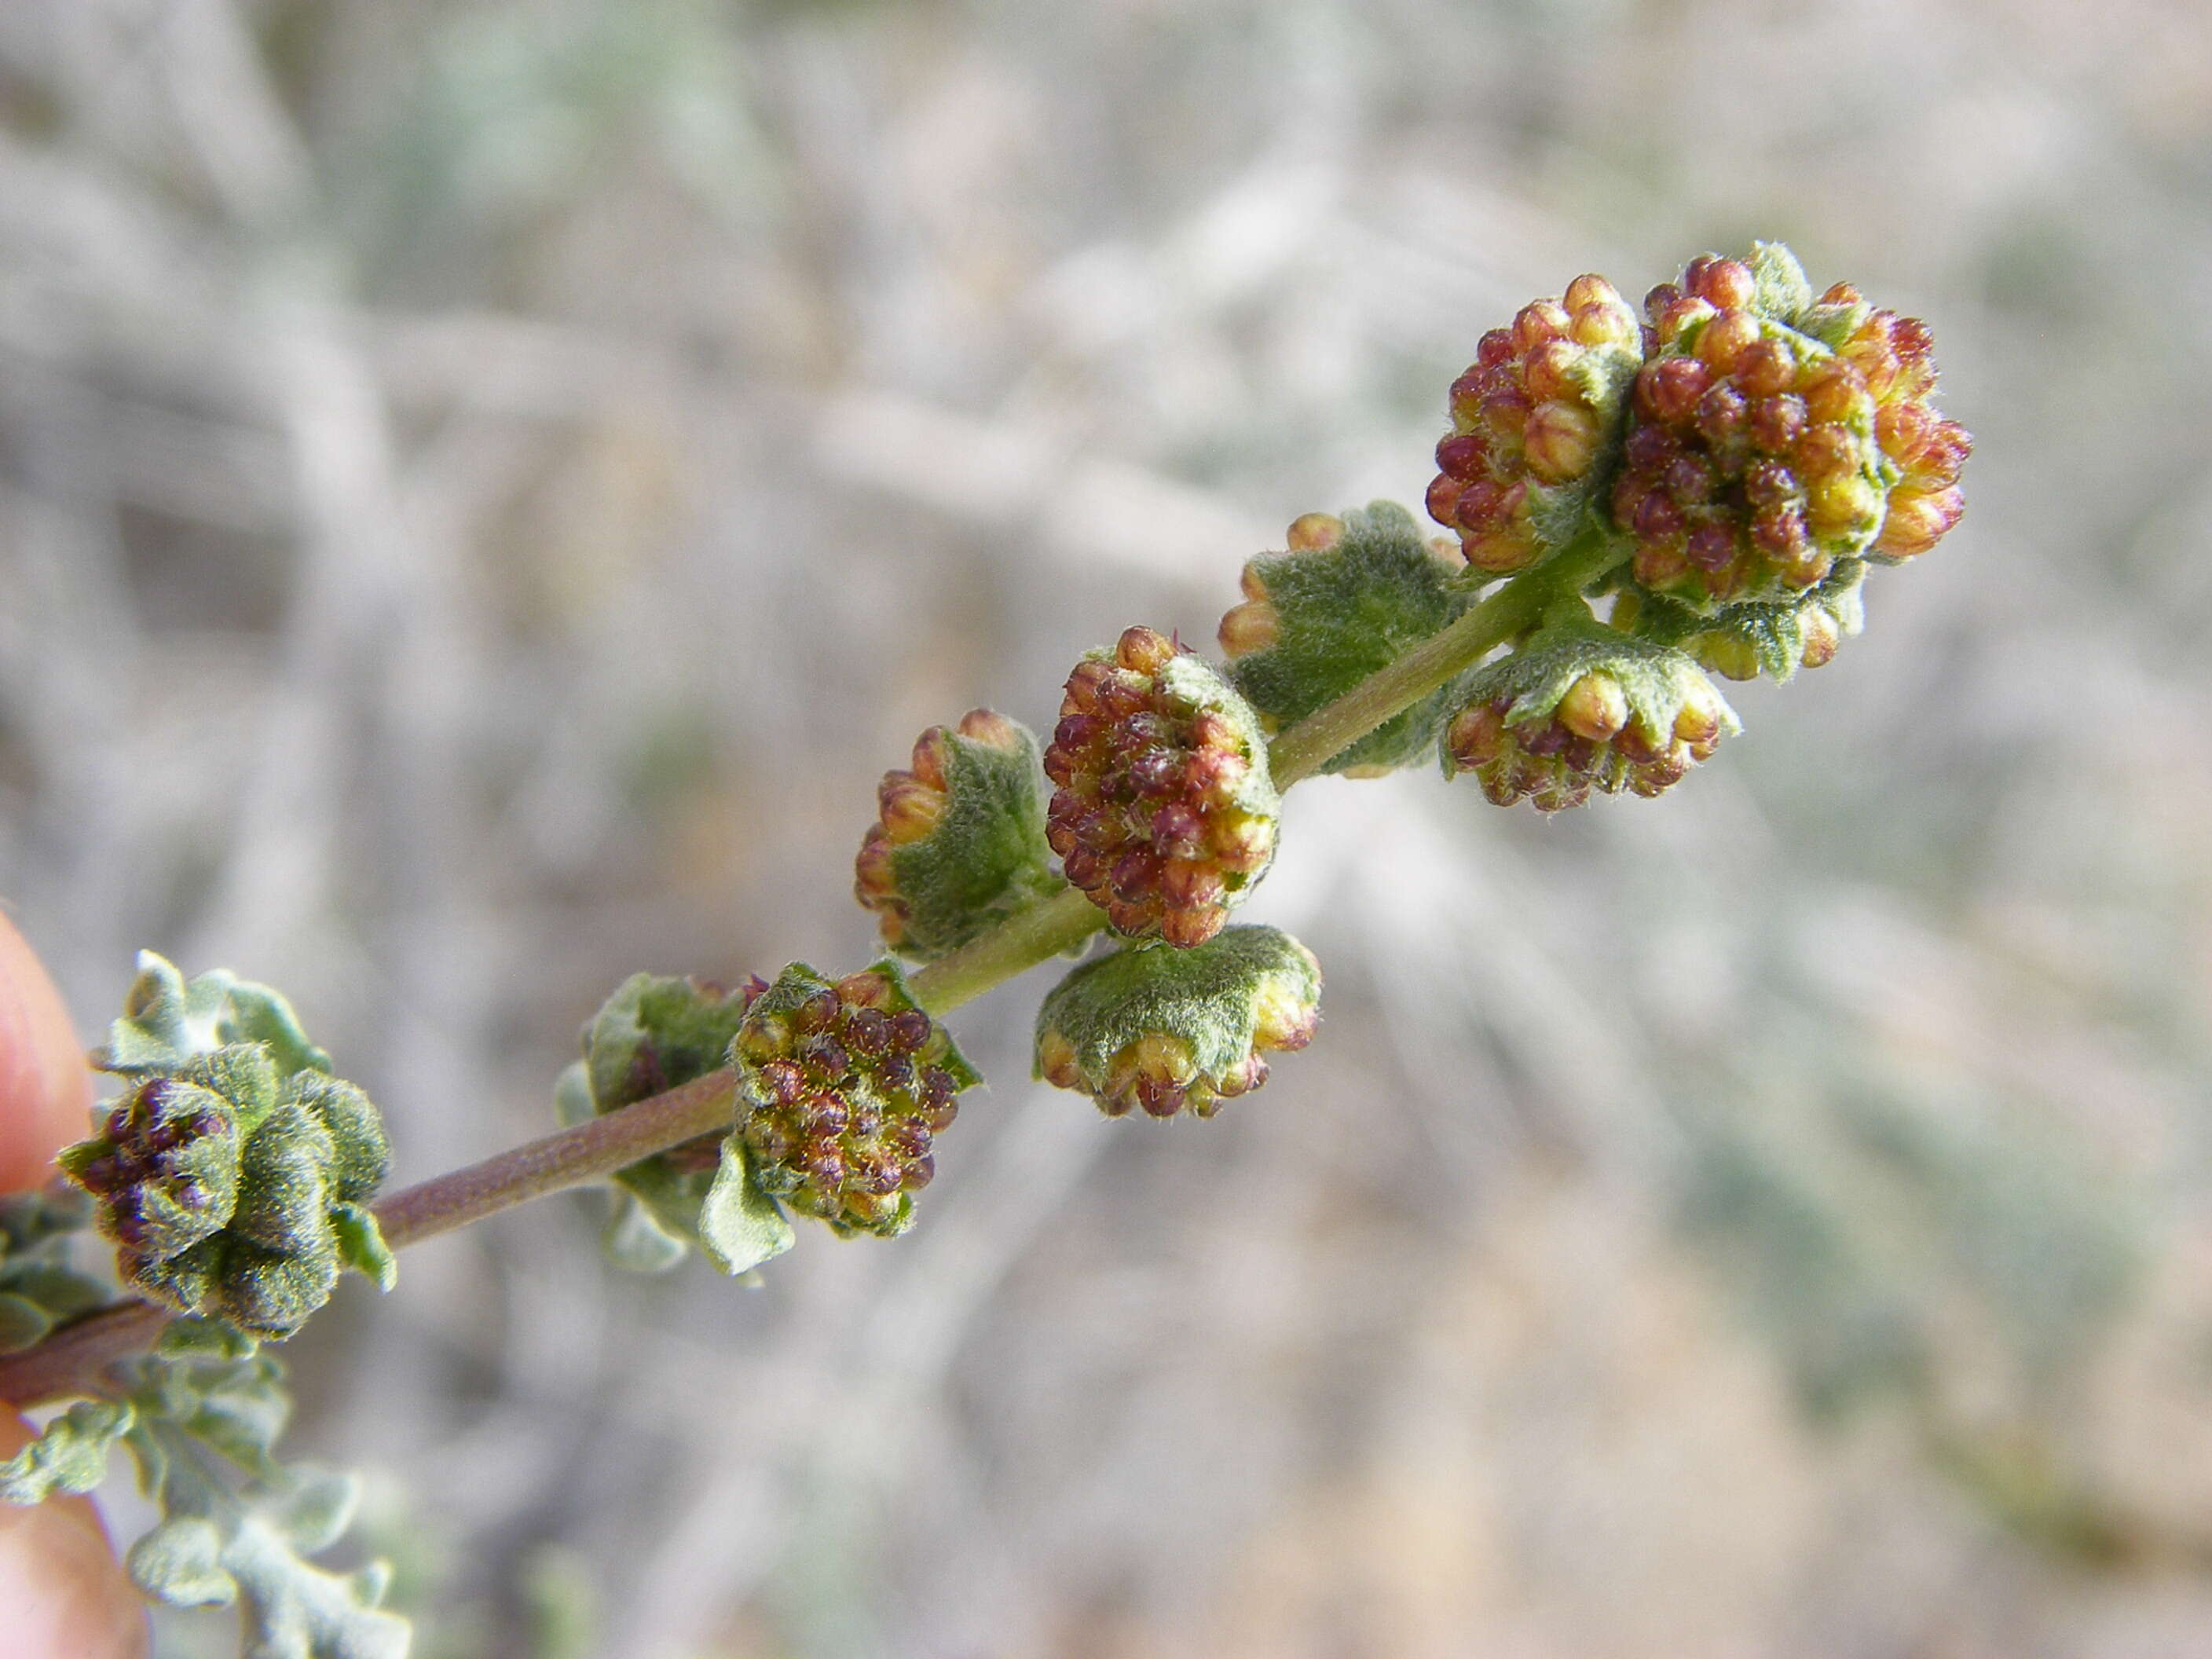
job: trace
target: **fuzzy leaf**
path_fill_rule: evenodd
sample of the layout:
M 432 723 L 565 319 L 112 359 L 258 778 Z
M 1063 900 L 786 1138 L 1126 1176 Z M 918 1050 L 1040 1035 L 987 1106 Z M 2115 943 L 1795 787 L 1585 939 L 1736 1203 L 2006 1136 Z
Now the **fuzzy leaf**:
M 234 1117 L 240 1134 L 251 1135 L 279 1104 L 285 1080 L 270 1051 L 253 1043 L 227 1043 L 192 1058 L 177 1069 L 175 1077 L 223 1100 Z
M 54 1321 L 44 1308 L 27 1296 L 0 1291 L 0 1353 L 15 1352 L 32 1346 L 43 1339 L 53 1328 Z
M 396 1285 L 397 1269 L 393 1254 L 384 1239 L 374 1213 L 364 1206 L 342 1202 L 331 1207 L 330 1218 L 341 1263 L 374 1281 L 380 1291 L 389 1292 Z
M 584 1036 L 590 1095 L 597 1112 L 608 1113 L 694 1079 L 725 1066 L 730 1043 L 746 1011 L 744 994 L 692 979 L 640 973 L 623 982 L 595 1016 Z
M 1169 1039 L 1186 1054 L 1189 1083 L 1200 1115 L 1207 1115 L 1215 1085 L 1239 1078 L 1259 1049 L 1302 1046 L 1310 1036 L 1322 986 L 1318 963 L 1299 941 L 1273 927 L 1238 925 L 1200 945 L 1185 949 L 1148 944 L 1123 948 L 1074 969 L 1046 997 L 1036 1018 L 1038 1076 L 1056 1073 L 1048 1053 L 1056 1047 L 1085 1091 L 1110 1103 L 1120 1091 L 1119 1066 L 1149 1040 Z M 1073 1086 L 1064 1073 L 1054 1079 Z
M 286 1096 L 313 1116 L 330 1136 L 333 1150 L 326 1174 L 333 1196 L 345 1203 L 360 1204 L 378 1190 L 388 1171 L 391 1147 L 379 1113 L 362 1090 L 349 1082 L 314 1073 L 295 1073 L 289 1081 Z
M 156 1346 L 157 1355 L 180 1359 L 214 1359 L 234 1360 L 253 1358 L 259 1346 L 258 1340 L 217 1320 L 187 1316 L 173 1321 L 166 1327 Z
M 1343 535 L 1330 546 L 1259 556 L 1249 568 L 1277 619 L 1275 643 L 1234 659 L 1226 674 L 1273 732 L 1295 724 L 1449 624 L 1465 605 L 1447 580 L 1457 565 L 1435 555 L 1409 512 L 1395 503 L 1380 501 L 1343 514 Z M 1448 687 L 1382 724 L 1323 765 L 1323 772 L 1386 769 L 1418 763 L 1431 750 L 1453 702 Z
M 1754 283 L 1753 308 L 1790 327 L 1799 327 L 1814 306 L 1814 295 L 1803 268 L 1789 248 L 1779 242 L 1755 241 L 1751 263 Z
M 313 1249 L 328 1240 L 330 1198 L 326 1172 L 336 1157 L 331 1134 L 314 1115 L 298 1103 L 288 1103 L 273 1110 L 248 1138 L 242 1151 L 239 1204 L 225 1230 L 227 1235 L 274 1250 L 298 1252 Z
M 223 1317 L 259 1336 L 279 1340 L 291 1335 L 328 1301 L 335 1287 L 340 1266 L 334 1232 L 325 1218 L 320 1235 L 300 1249 L 269 1249 L 241 1238 L 223 1237 L 215 1242 L 222 1254 L 205 1304 Z
M 1864 625 L 1863 587 L 1868 567 L 1862 560 L 1839 560 L 1828 578 L 1806 592 L 1786 599 L 1738 604 L 1702 616 L 1688 606 L 1659 596 L 1638 597 L 1628 623 L 1629 632 L 1685 650 L 1706 666 L 1734 680 L 1761 675 L 1784 684 L 1805 663 L 1808 642 L 1818 638 L 1831 650 L 1836 641 L 1857 635 Z
M 219 1529 L 206 1518 L 186 1515 L 167 1521 L 138 1540 L 130 1549 L 125 1561 L 131 1578 L 145 1595 L 173 1607 L 228 1606 L 236 1600 L 238 1583 L 222 1565 L 224 1538 Z
M 279 1504 L 270 1506 L 265 1512 L 271 1524 L 278 1528 L 295 1549 L 304 1554 L 314 1554 L 330 1547 L 349 1529 L 359 1504 L 362 1484 L 356 1476 L 317 1468 L 296 1466 L 288 1472 L 295 1484 Z
M 102 1305 L 112 1299 L 112 1292 L 104 1283 L 64 1266 L 32 1261 L 18 1263 L 0 1263 L 0 1285 L 7 1292 L 32 1301 L 55 1320 L 68 1319 Z
M 304 1070 L 328 1074 L 332 1069 L 330 1054 L 307 1039 L 288 1000 L 270 987 L 249 981 L 234 981 L 228 989 L 228 1008 L 217 1030 L 224 1042 L 256 1042 L 265 1046 L 280 1075 L 288 1077 Z
M 897 895 L 906 907 L 896 948 L 903 957 L 927 963 L 955 950 L 1055 886 L 1046 842 L 1039 747 L 1035 736 L 1017 722 L 1000 717 L 997 726 L 1011 738 L 1011 747 L 961 733 L 956 727 L 939 728 L 945 799 L 944 812 L 926 837 L 891 849 L 888 859 Z
M 105 1477 L 110 1449 L 137 1420 L 131 1406 L 107 1401 L 87 1400 L 74 1403 L 13 1458 L 0 1463 L 0 1500 L 18 1504 L 36 1504 L 53 1492 L 78 1493 L 88 1491 Z
M 58 1323 L 104 1304 L 112 1293 L 105 1284 L 70 1267 L 67 1255 L 70 1237 L 87 1226 L 93 1211 L 82 1194 L 57 1190 L 0 1197 L 0 1352 L 17 1352 L 39 1341 Z
M 608 1188 L 609 1212 L 601 1237 L 601 1250 L 611 1264 L 627 1272 L 648 1274 L 668 1272 L 681 1263 L 688 1253 L 690 1241 L 684 1234 L 672 1232 L 660 1224 L 654 1210 L 630 1192 L 617 1186 Z
M 323 1571 L 302 1558 L 334 1544 L 350 1520 L 358 1489 L 352 1478 L 278 1462 L 272 1450 L 290 1407 L 282 1366 L 211 1320 L 179 1321 L 177 1338 L 131 1366 L 131 1407 L 137 1416 L 125 1440 L 138 1464 L 142 1488 L 164 1519 L 126 1558 L 133 1579 L 149 1595 L 176 1605 L 241 1602 L 247 1656 L 307 1659 L 399 1659 L 408 1646 L 405 1622 L 375 1609 L 386 1580 L 376 1566 L 349 1576 Z
M 620 985 L 587 1026 L 580 1079 L 566 1072 L 556 1089 L 556 1107 L 567 1116 L 584 1103 L 599 1113 L 611 1111 L 708 1074 L 727 1064 L 731 1041 L 746 1011 L 746 994 L 692 979 L 640 973 Z M 716 1178 L 714 1167 L 665 1152 L 617 1172 L 614 1182 L 644 1214 L 622 1218 L 621 1254 L 610 1248 L 611 1259 L 625 1267 L 673 1266 L 666 1244 L 653 1245 L 645 1235 L 648 1225 L 678 1249 L 700 1243 L 699 1213 Z
M 222 1564 L 240 1586 L 246 1610 L 244 1659 L 404 1659 L 410 1642 L 407 1621 L 377 1609 L 374 1603 L 382 1587 L 380 1580 L 368 1574 L 342 1576 L 317 1569 L 297 1555 L 277 1531 L 251 1516 L 242 1522 L 223 1553 Z
M 0 1195 L 0 1260 L 25 1256 L 52 1242 L 62 1240 L 91 1224 L 93 1206 L 88 1195 L 75 1188 L 54 1185 L 43 1189 Z
M 698 1214 L 699 1235 L 707 1252 L 724 1271 L 733 1276 L 744 1273 L 791 1249 L 796 1239 L 793 1229 L 779 1206 L 759 1186 L 741 1136 L 734 1133 L 723 1142 L 721 1158 L 712 1186 Z
M 304 1069 L 328 1072 L 329 1056 L 307 1039 L 288 1000 L 269 987 L 240 981 L 227 970 L 214 970 L 186 981 L 173 964 L 153 951 L 142 951 L 137 957 L 137 975 L 126 994 L 123 1015 L 112 1025 L 108 1044 L 94 1053 L 94 1063 L 102 1070 L 127 1074 L 177 1072 L 196 1057 L 230 1043 L 264 1043 L 281 1076 Z
M 661 1224 L 653 1209 L 626 1186 L 611 1182 L 605 1190 L 609 1211 L 600 1239 L 601 1252 L 611 1265 L 626 1273 L 658 1273 L 671 1270 L 684 1260 L 693 1240 L 688 1228 L 673 1231 Z M 574 1127 L 595 1116 L 587 1067 L 580 1060 L 565 1067 L 556 1080 L 553 1099 L 556 1121 L 563 1127 Z

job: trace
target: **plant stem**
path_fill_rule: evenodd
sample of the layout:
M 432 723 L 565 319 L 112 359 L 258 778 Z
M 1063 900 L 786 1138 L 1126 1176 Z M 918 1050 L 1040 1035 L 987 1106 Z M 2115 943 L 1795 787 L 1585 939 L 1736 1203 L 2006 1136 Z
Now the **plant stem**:
M 726 1130 L 732 1120 L 734 1075 L 725 1068 L 633 1105 L 401 1190 L 374 1206 L 384 1238 L 394 1249 L 422 1242 L 525 1201 L 599 1179 L 684 1141 Z M 0 1399 L 21 1409 L 78 1395 L 97 1386 L 108 1365 L 149 1348 L 173 1314 L 150 1303 L 133 1301 L 103 1308 L 18 1354 L 0 1358 Z
M 685 1141 L 724 1130 L 732 1121 L 734 1077 L 726 1068 L 625 1108 L 403 1190 L 375 1206 L 386 1242 L 397 1249 L 538 1197 L 592 1182 Z M 1279 789 L 1308 777 L 1368 732 L 1445 685 L 1508 639 L 1536 623 L 1547 605 L 1601 574 L 1618 557 L 1610 544 L 1594 530 L 1574 542 L 1546 566 L 1515 577 L 1447 628 L 1276 738 L 1270 746 L 1271 771 Z M 1063 887 L 912 976 L 910 988 L 933 1016 L 948 1012 L 1042 962 L 1077 947 L 1106 924 L 1103 914 L 1079 890 Z M 0 1401 L 30 1407 L 94 1389 L 108 1364 L 149 1347 L 171 1316 L 166 1310 L 137 1301 L 109 1307 L 76 1322 L 21 1353 L 0 1358 Z
M 1547 605 L 1564 593 L 1572 593 L 1613 562 L 1618 555 L 1597 532 L 1587 532 L 1545 566 L 1515 577 L 1450 624 L 1277 737 L 1270 745 L 1270 769 L 1278 789 L 1285 789 L 1305 779 L 1368 732 L 1446 685 L 1504 641 L 1537 623 Z
M 396 1249 L 440 1235 L 525 1201 L 598 1179 L 689 1139 L 727 1130 L 732 1123 L 735 1076 L 726 1067 L 653 1097 L 404 1189 L 374 1206 L 386 1243 Z
M 908 984 L 917 1000 L 934 1016 L 949 1012 L 1035 965 L 1077 946 L 1106 925 L 1105 915 L 1079 890 L 1067 886 L 1053 896 L 1037 901 L 987 933 L 914 975 Z

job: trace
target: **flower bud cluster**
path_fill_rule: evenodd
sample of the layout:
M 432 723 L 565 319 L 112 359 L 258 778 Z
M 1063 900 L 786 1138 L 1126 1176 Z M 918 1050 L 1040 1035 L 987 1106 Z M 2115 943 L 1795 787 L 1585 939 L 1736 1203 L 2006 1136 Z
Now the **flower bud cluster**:
M 914 1195 L 934 1176 L 934 1139 L 954 1123 L 959 1093 L 980 1081 L 943 1028 L 914 1001 L 896 967 L 886 963 L 830 982 L 803 963 L 793 963 L 771 985 L 757 984 L 732 1051 L 740 1081 L 738 1135 L 763 1192 L 786 1205 L 825 1221 L 841 1233 L 897 1234 L 912 1221 Z
M 1040 793 L 1036 739 L 1020 724 L 988 709 L 970 710 L 953 728 L 932 727 L 915 744 L 910 769 L 886 772 L 878 790 L 879 817 L 866 836 L 855 862 L 855 896 L 876 914 L 884 944 L 911 959 L 930 961 L 959 946 L 1051 886 Z
M 329 1298 L 342 1266 L 355 1266 L 388 1284 L 391 1261 L 365 1205 L 385 1174 L 389 1151 L 377 1112 L 357 1087 L 308 1067 L 281 1078 L 267 1043 L 230 1044 L 196 1056 L 174 1071 L 142 1078 L 109 1111 L 100 1133 L 61 1154 L 63 1167 L 95 1200 L 98 1228 L 118 1246 L 118 1269 L 138 1292 L 182 1312 L 210 1315 L 257 1336 L 285 1337 Z
M 99 1202 L 100 1229 L 124 1249 L 143 1257 L 166 1261 L 220 1231 L 235 1207 L 240 1161 L 238 1126 L 229 1103 L 208 1089 L 173 1076 L 157 1076 L 138 1085 L 112 1108 L 92 1152 L 73 1152 L 70 1173 Z
M 1410 514 L 1393 502 L 1377 501 L 1342 516 L 1310 513 L 1290 525 L 1284 553 L 1263 555 L 1247 562 L 1242 576 L 1244 600 L 1224 615 L 1218 633 L 1231 681 L 1257 712 L 1267 732 L 1297 723 L 1444 628 L 1462 611 L 1468 599 L 1454 580 L 1464 568 L 1451 543 L 1425 538 Z M 1377 776 L 1428 757 L 1451 702 L 1447 687 L 1382 723 L 1326 763 L 1322 770 L 1354 776 Z
M 1428 490 L 1427 508 L 1435 520 L 1458 532 L 1468 563 L 1487 574 L 1504 575 L 1532 565 L 1561 535 L 1562 520 L 1578 517 L 1583 497 L 1571 488 L 1594 477 L 1608 457 L 1623 386 L 1641 359 L 1639 331 L 1634 313 L 1605 278 L 1584 274 L 1569 285 L 1562 300 L 1539 300 L 1523 307 L 1509 327 L 1490 330 L 1479 342 L 1476 362 L 1451 386 L 1450 407 L 1454 429 L 1436 448 L 1438 474 Z
M 1955 483 L 1972 443 L 1963 427 L 1937 417 L 1928 400 L 1935 383 L 1931 336 L 1923 323 L 1866 308 L 1854 290 L 1841 284 L 1809 303 L 1802 273 L 1783 249 L 1763 246 L 1753 264 L 1705 255 L 1646 298 L 1645 362 L 1636 378 L 1620 469 L 1609 497 L 1613 520 L 1636 547 L 1630 573 L 1638 586 L 1702 608 L 1801 593 L 1828 578 L 1838 560 L 1862 556 L 1896 561 L 1924 550 L 1956 523 L 1963 505 Z
M 1091 1094 L 1109 1117 L 1138 1109 L 1155 1118 L 1213 1115 L 1222 1102 L 1258 1089 L 1269 1076 L 1266 1052 L 1302 1049 L 1318 1026 L 1319 963 L 1298 941 L 1271 927 L 1237 927 L 1193 949 L 1179 951 L 1149 943 L 1127 946 L 1073 971 L 1047 999 L 1038 1015 L 1036 1044 L 1036 1074 L 1057 1086 Z
M 1047 838 L 1071 884 L 1085 891 L 1124 935 L 1159 937 L 1181 947 L 1196 945 L 1217 933 L 1238 896 L 1263 874 L 1274 854 L 1279 800 L 1269 778 L 1265 740 L 1255 712 L 1215 672 L 1166 635 L 1138 626 L 1125 631 L 1113 651 L 1093 653 L 1069 676 L 1059 724 L 1043 759 L 1046 774 L 1057 787 L 1048 810 Z
M 1525 799 L 1544 813 L 1583 805 L 1592 790 L 1654 797 L 1680 781 L 1692 765 L 1708 757 L 1723 735 L 1739 730 L 1735 715 L 1697 664 L 1683 652 L 1584 623 L 1549 629 L 1512 654 L 1479 671 L 1468 703 L 1446 728 L 1443 762 L 1446 776 L 1471 770 L 1491 802 L 1506 806 Z

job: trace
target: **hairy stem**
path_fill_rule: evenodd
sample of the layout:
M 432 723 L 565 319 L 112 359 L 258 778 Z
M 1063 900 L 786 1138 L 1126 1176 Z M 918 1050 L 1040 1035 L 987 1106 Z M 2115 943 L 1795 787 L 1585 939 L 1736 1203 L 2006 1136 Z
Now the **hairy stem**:
M 1611 562 L 1611 550 L 1593 532 L 1571 544 L 1552 563 L 1513 579 L 1445 628 L 1279 735 L 1270 744 L 1270 770 L 1278 789 L 1285 789 L 1312 775 L 1360 738 L 1443 687 L 1481 660 L 1496 647 L 1538 622 L 1547 605 L 1563 592 L 1571 593 Z
M 1078 946 L 1106 925 L 1105 915 L 1079 890 L 1065 888 L 1057 894 L 1032 904 L 964 946 L 917 972 L 908 982 L 916 999 L 934 1016 L 951 1011 L 1035 965 Z
M 540 1196 L 589 1182 L 688 1140 L 726 1129 L 732 1121 L 734 1078 L 726 1068 L 641 1102 L 396 1193 L 376 1206 L 380 1225 L 394 1249 L 420 1242 Z M 1600 575 L 1618 556 L 1603 536 L 1591 531 L 1542 568 L 1515 577 L 1447 628 L 1276 738 L 1270 746 L 1271 769 L 1279 789 L 1299 782 L 1375 727 L 1449 683 L 1498 646 L 1537 622 L 1548 605 Z M 915 973 L 909 983 L 918 1000 L 934 1016 L 947 1012 L 1048 959 L 1074 949 L 1105 925 L 1104 915 L 1077 890 L 1068 888 L 1033 903 L 968 945 Z M 21 1353 L 0 1358 L 0 1401 L 27 1407 L 96 1389 L 107 1365 L 149 1347 L 171 1316 L 149 1304 L 129 1302 L 85 1317 Z

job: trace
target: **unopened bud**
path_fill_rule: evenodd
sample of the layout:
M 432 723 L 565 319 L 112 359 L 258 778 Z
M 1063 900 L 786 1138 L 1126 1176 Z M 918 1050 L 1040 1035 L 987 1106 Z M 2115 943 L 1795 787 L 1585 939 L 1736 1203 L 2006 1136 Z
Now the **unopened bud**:
M 930 961 L 966 942 L 1053 886 L 1044 834 L 1036 741 L 1019 724 L 989 709 L 975 709 L 949 728 L 932 727 L 915 744 L 912 770 L 886 772 L 878 791 L 879 812 L 854 861 L 854 892 L 859 902 L 875 912 L 884 942 L 908 957 Z
M 1470 678 L 1470 700 L 1446 730 L 1445 774 L 1472 770 L 1488 799 L 1501 805 L 1524 800 L 1547 812 L 1581 805 L 1593 790 L 1651 796 L 1670 786 L 1710 754 L 1722 734 L 1737 730 L 1735 716 L 1694 661 L 1681 651 L 1585 622 L 1550 627 Z
M 1318 1020 L 1319 969 L 1310 953 L 1289 936 L 1272 928 L 1237 926 L 1188 951 L 1140 945 L 1122 949 L 1074 970 L 1047 998 L 1037 1017 L 1037 1074 L 1056 1085 L 1090 1093 L 1109 1117 L 1140 1111 L 1154 1117 L 1213 1115 L 1221 1100 L 1248 1093 L 1267 1079 L 1264 1053 L 1302 1048 L 1310 1041 Z
M 1263 874 L 1272 857 L 1279 799 L 1267 775 L 1266 741 L 1256 713 L 1214 671 L 1153 629 L 1127 630 L 1111 653 L 1096 653 L 1070 676 L 1060 721 L 1044 757 L 1044 770 L 1058 787 L 1048 805 L 1045 836 L 1071 884 L 1084 890 L 1122 933 L 1194 945 L 1218 932 L 1231 905 Z

